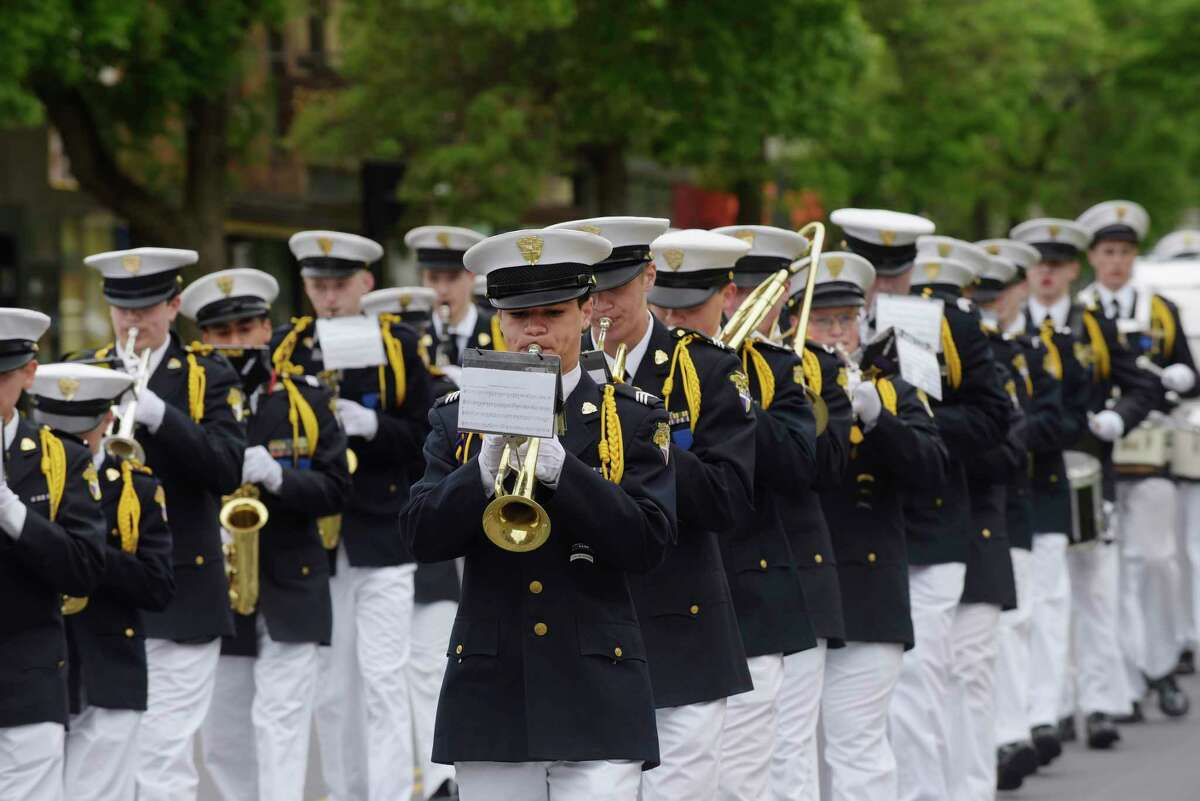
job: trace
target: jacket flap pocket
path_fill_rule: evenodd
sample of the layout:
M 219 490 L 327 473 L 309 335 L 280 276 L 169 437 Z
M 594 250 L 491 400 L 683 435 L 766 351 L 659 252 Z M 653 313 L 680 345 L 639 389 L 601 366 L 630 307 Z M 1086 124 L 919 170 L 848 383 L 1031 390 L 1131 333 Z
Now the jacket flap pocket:
M 616 661 L 630 659 L 646 661 L 645 650 L 639 625 L 633 624 L 607 623 L 581 623 L 577 623 L 580 649 L 580 654 L 584 656 L 600 656 Z
M 470 656 L 496 656 L 498 652 L 498 621 L 481 619 L 457 619 L 454 624 L 446 656 L 462 658 Z

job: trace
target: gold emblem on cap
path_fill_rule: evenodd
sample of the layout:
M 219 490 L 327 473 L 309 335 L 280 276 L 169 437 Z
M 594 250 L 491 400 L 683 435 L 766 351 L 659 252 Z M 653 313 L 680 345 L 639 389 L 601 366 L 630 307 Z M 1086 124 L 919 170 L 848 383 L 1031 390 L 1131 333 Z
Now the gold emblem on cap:
M 234 280 L 232 276 L 220 276 L 216 281 L 216 286 L 223 295 L 228 296 L 232 293 L 234 286 Z
M 435 236 L 436 240 L 443 249 L 450 249 L 450 237 L 448 233 L 443 231 L 444 232 L 438 232 Z
M 669 358 L 665 351 L 659 349 L 655 351 L 654 360 L 656 365 L 661 365 L 668 361 Z
M 79 381 L 73 378 L 67 377 L 63 377 L 58 380 L 58 386 L 63 396 L 64 400 L 69 401 L 73 400 L 80 386 Z
M 841 257 L 830 257 L 826 259 L 826 266 L 832 278 L 837 279 L 844 266 L 844 259 Z
M 582 405 L 581 410 L 582 414 L 587 415 L 593 414 L 597 412 L 597 408 L 595 404 L 589 401 L 585 401 Z
M 933 281 L 939 276 L 942 264 L 935 262 L 924 264 L 924 270 L 929 280 Z
M 880 233 L 880 238 L 883 245 L 888 246 L 892 246 L 896 238 L 896 232 L 889 230 L 882 230 Z
M 756 232 L 752 230 L 742 230 L 734 233 L 733 236 L 738 239 L 745 242 L 753 247 L 756 237 Z
M 949 257 L 953 247 L 948 243 L 942 243 L 938 243 L 937 250 L 940 257 L 945 258 Z
M 1186 235 L 1183 240 L 1185 247 L 1191 247 L 1194 243 L 1194 238 L 1190 235 Z
M 1115 210 L 1116 215 L 1118 220 L 1122 220 L 1123 221 L 1126 216 L 1127 212 L 1127 208 L 1124 206 L 1117 206 Z
M 1058 235 L 1060 231 L 1060 226 L 1055 224 L 1047 225 L 1047 230 L 1050 237 L 1053 240 L 1057 239 Z
M 328 256 L 333 248 L 333 239 L 326 237 L 318 237 L 316 241 L 319 248 L 324 255 Z
M 541 258 L 544 246 L 544 240 L 539 236 L 531 235 L 518 238 L 516 242 L 516 246 L 521 255 L 530 266 L 535 265 Z
M 685 255 L 683 251 L 675 249 L 669 249 L 663 252 L 663 257 L 669 269 L 673 271 L 678 271 L 682 266 Z
M 989 254 L 994 255 L 999 255 L 1001 251 L 1000 246 L 996 244 L 990 244 L 986 246 L 986 250 Z
M 589 233 L 596 235 L 601 235 L 601 229 L 594 225 L 588 224 L 584 224 L 577 227 L 577 230 L 584 232 Z
M 141 268 L 141 259 L 139 255 L 133 254 L 129 254 L 122 257 L 121 261 L 123 269 L 131 275 L 137 274 Z
M 399 296 L 399 304 L 402 310 L 407 310 L 411 304 L 413 300 L 412 296 L 408 294 L 403 294 Z

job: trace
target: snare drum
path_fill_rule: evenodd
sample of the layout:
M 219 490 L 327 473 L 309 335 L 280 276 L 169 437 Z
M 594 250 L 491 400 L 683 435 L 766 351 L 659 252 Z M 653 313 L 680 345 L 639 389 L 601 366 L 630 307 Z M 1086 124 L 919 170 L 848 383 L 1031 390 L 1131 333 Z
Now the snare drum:
M 1152 425 L 1142 424 L 1119 440 L 1114 447 L 1112 456 L 1114 464 L 1120 472 L 1121 467 L 1138 468 L 1165 468 L 1170 460 L 1170 432 L 1161 425 Z
M 1172 415 L 1179 423 L 1179 427 L 1173 432 L 1171 454 L 1171 473 L 1177 477 L 1193 480 L 1200 480 L 1200 430 L 1189 419 L 1200 408 L 1200 404 L 1189 403 L 1179 406 Z
M 1091 455 L 1077 451 L 1064 451 L 1066 471 L 1071 491 L 1071 507 L 1072 529 L 1069 533 L 1071 545 L 1098 541 L 1103 533 L 1103 494 L 1102 467 L 1100 461 Z

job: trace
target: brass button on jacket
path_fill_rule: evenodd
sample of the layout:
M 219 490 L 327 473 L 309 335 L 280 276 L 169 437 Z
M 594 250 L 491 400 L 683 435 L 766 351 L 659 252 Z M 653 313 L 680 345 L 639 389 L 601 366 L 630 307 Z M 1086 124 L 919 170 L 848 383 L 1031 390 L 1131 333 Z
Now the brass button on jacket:
M 548 632 L 548 626 L 543 622 L 539 622 L 534 625 L 533 630 L 536 636 L 540 637 L 545 636 Z

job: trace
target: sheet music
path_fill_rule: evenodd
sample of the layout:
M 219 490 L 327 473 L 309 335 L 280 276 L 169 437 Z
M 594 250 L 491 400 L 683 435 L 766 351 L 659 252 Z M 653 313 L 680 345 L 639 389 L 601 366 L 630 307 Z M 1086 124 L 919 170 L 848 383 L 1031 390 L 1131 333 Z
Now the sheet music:
M 461 372 L 458 425 L 460 430 L 485 433 L 543 437 L 551 437 L 556 435 L 556 409 L 559 392 L 559 359 L 553 356 L 535 357 L 522 354 L 468 351 L 464 358 L 464 366 Z
M 941 328 L 944 304 L 941 299 L 929 299 L 909 296 L 881 295 L 876 299 L 876 318 L 875 327 L 877 331 L 882 331 L 890 327 L 907 333 L 919 342 L 929 347 L 935 355 L 941 351 Z
M 328 370 L 339 370 L 378 366 L 384 363 L 385 357 L 380 327 L 376 320 L 359 315 L 333 318 L 321 318 L 316 321 L 316 329 L 321 349 L 324 367 Z
M 903 330 L 897 330 L 896 346 L 900 367 L 900 375 L 906 381 L 935 399 L 942 400 L 942 386 L 940 368 L 936 355 L 925 345 Z

